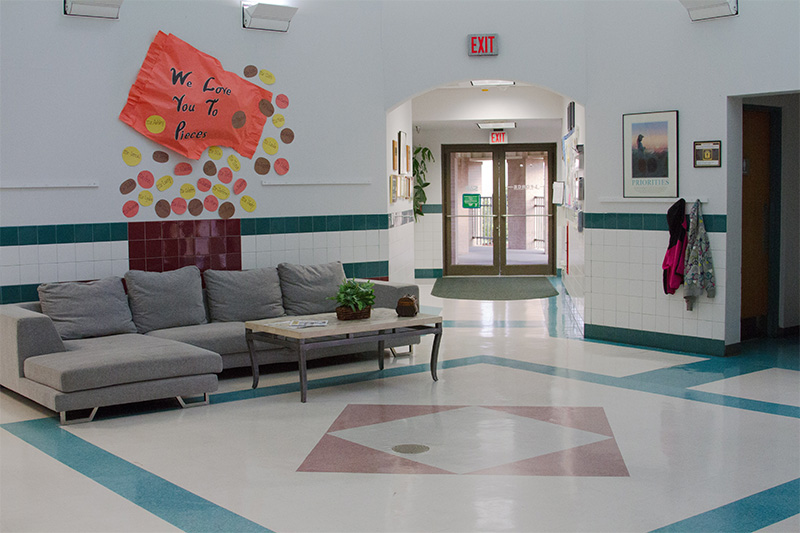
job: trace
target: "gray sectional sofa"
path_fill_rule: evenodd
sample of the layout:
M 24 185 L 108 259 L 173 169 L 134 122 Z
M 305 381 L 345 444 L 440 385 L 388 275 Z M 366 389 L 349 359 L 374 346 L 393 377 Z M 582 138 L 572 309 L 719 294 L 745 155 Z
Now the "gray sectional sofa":
M 44 284 L 39 287 L 39 302 L 0 305 L 0 384 L 60 414 L 62 424 L 93 420 L 98 407 L 163 398 L 176 397 L 182 407 L 208 404 L 208 394 L 218 389 L 218 374 L 226 368 L 251 367 L 243 323 L 248 320 L 329 312 L 337 303 L 329 299 L 345 277 L 341 262 L 310 266 L 282 264 L 277 267 L 244 271 L 200 271 L 194 266 L 163 273 L 130 271 L 122 278 L 107 278 L 88 283 L 75 282 Z M 375 282 L 376 307 L 395 307 L 397 300 L 408 293 L 418 297 L 417 285 L 379 282 Z M 292 351 L 257 341 L 255 355 L 259 365 L 297 360 Z M 367 344 L 315 352 L 315 358 L 374 350 L 375 346 Z

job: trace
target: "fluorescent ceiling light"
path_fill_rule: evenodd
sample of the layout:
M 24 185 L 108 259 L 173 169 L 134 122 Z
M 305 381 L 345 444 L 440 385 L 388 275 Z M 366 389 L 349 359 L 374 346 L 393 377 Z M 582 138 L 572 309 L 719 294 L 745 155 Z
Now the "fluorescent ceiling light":
M 698 21 L 724 17 L 738 15 L 738 0 L 680 0 L 681 4 L 686 8 L 692 21 Z
M 288 31 L 291 20 L 298 8 L 290 6 L 261 3 L 247 2 L 242 2 L 243 28 L 282 32 Z
M 64 0 L 64 15 L 114 19 L 118 19 L 120 8 L 123 0 Z
M 473 80 L 470 82 L 472 86 L 478 87 L 497 86 L 514 86 L 516 82 L 508 80 L 499 80 L 486 79 L 482 80 Z
M 514 129 L 516 126 L 516 122 L 512 121 L 488 121 L 476 123 L 480 129 Z

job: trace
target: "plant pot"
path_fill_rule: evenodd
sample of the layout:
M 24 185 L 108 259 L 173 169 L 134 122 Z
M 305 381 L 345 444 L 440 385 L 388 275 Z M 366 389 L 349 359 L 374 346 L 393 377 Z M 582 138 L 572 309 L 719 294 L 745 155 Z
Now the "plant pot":
M 350 308 L 345 306 L 340 306 L 335 308 L 337 317 L 340 320 L 347 320 L 366 319 L 371 316 L 371 306 L 365 308 L 359 311 L 354 311 Z

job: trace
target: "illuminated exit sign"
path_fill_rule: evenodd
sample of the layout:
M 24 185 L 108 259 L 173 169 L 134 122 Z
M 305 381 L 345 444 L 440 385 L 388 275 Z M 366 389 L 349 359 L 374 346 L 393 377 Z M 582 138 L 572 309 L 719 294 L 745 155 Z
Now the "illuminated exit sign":
M 471 56 L 497 56 L 499 51 L 498 40 L 498 34 L 470 34 L 468 37 L 468 54 Z
M 504 131 L 492 131 L 490 134 L 490 144 L 507 144 L 507 133 Z

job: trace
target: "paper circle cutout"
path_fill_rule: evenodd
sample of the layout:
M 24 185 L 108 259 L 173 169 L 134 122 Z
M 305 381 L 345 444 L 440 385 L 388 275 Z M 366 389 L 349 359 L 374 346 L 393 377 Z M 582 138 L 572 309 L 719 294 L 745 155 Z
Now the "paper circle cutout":
M 233 188 L 233 192 L 236 196 L 242 192 L 246 189 L 247 185 L 247 181 L 244 179 L 239 178 L 234 184 Z
M 248 65 L 244 68 L 243 73 L 243 75 L 247 78 L 251 78 L 257 75 L 259 71 L 257 67 L 253 65 Z
M 235 206 L 230 202 L 225 202 L 219 206 L 219 214 L 220 218 L 225 219 L 229 219 L 234 215 L 235 211 Z
M 176 164 L 174 171 L 175 176 L 182 176 L 191 174 L 193 169 L 191 164 L 184 162 Z
M 261 113 L 267 117 L 271 117 L 274 113 L 274 106 L 269 100 L 263 99 L 259 103 L 259 109 Z
M 171 211 L 170 203 L 166 199 L 161 199 L 156 203 L 155 208 L 156 215 L 162 218 L 167 218 Z
M 178 197 L 172 200 L 171 207 L 172 211 L 177 215 L 181 215 L 186 212 L 187 207 L 187 203 L 185 199 L 180 197 Z
M 185 199 L 188 200 L 194 197 L 196 193 L 195 187 L 191 183 L 186 183 L 180 186 L 180 196 Z
M 197 189 L 201 192 L 207 192 L 211 189 L 212 185 L 212 183 L 209 179 L 205 178 L 200 178 L 197 182 Z
M 278 175 L 285 175 L 289 170 L 289 164 L 287 160 L 283 158 L 280 158 L 275 161 L 274 166 L 275 170 Z
M 157 134 L 161 133 L 165 130 L 166 126 L 166 122 L 164 118 L 158 115 L 150 115 L 145 121 L 145 127 L 150 133 Z
M 123 206 L 122 211 L 125 217 L 131 218 L 137 214 L 139 210 L 139 203 L 133 200 L 128 200 Z
M 223 183 L 227 184 L 231 182 L 233 178 L 233 174 L 230 168 L 224 167 L 220 169 L 217 178 Z
M 217 210 L 219 203 L 217 197 L 213 195 L 208 195 L 204 200 L 203 204 L 206 210 L 213 212 Z
M 193 216 L 199 216 L 203 211 L 203 202 L 197 198 L 193 198 L 188 204 L 188 209 L 189 213 Z
M 144 170 L 139 173 L 137 177 L 138 184 L 142 187 L 148 189 L 153 186 L 155 180 L 153 175 L 151 171 Z
M 152 156 L 153 160 L 159 163 L 165 163 L 169 161 L 169 154 L 163 151 L 155 151 Z
M 279 147 L 278 141 L 274 138 L 268 137 L 263 140 L 262 144 L 262 148 L 267 155 L 273 155 L 277 154 Z
M 215 176 L 217 172 L 217 170 L 216 166 L 213 161 L 206 161 L 204 165 L 203 166 L 203 172 L 208 176 Z
M 253 212 L 256 207 L 256 201 L 252 197 L 245 195 L 240 200 L 240 204 L 246 212 Z
M 141 205 L 146 207 L 151 205 L 154 199 L 153 195 L 149 190 L 144 190 L 139 193 L 138 200 Z
M 142 158 L 141 152 L 137 148 L 130 146 L 123 149 L 122 154 L 122 159 L 127 165 L 132 167 L 137 165 L 141 162 Z
M 285 144 L 291 144 L 295 137 L 294 131 L 289 128 L 286 128 L 281 131 L 280 135 L 281 141 Z
M 241 165 L 238 159 L 235 155 L 231 154 L 227 159 L 230 169 L 234 171 L 234 172 L 238 172 L 240 170 L 241 166 Z
M 208 155 L 211 159 L 216 160 L 218 160 L 222 158 L 223 152 L 222 148 L 218 146 L 211 146 L 208 151 Z
M 212 188 L 212 192 L 215 196 L 221 200 L 227 199 L 230 195 L 230 190 L 226 186 L 219 184 L 215 184 Z
M 232 125 L 234 129 L 240 129 L 245 126 L 246 120 L 246 115 L 244 111 L 240 110 L 234 113 L 231 120 Z
M 126 180 L 121 184 L 119 189 L 122 195 L 126 195 L 132 192 L 136 187 L 136 181 L 131 178 Z
M 278 107 L 282 109 L 286 109 L 289 105 L 289 101 L 288 97 L 284 94 L 279 94 L 276 98 L 275 103 Z
M 254 165 L 254 169 L 257 174 L 261 175 L 265 175 L 269 173 L 270 169 L 270 163 L 266 158 L 260 157 L 256 159 Z
M 262 82 L 267 85 L 271 85 L 275 83 L 276 79 L 273 73 L 267 70 L 262 69 L 259 73 L 259 77 Z
M 156 188 L 160 191 L 164 191 L 168 189 L 172 186 L 174 182 L 173 178 L 169 175 L 165 175 L 159 179 L 156 183 Z
M 284 126 L 285 122 L 285 117 L 281 114 L 275 114 L 272 118 L 272 122 L 275 127 L 280 128 Z

